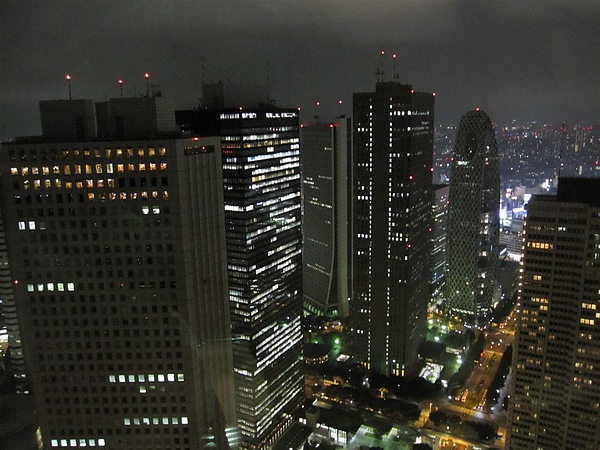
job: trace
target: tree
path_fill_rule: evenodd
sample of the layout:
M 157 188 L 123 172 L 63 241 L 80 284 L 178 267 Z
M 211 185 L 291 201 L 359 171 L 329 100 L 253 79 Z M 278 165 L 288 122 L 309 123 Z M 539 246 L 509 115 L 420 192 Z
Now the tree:
M 436 411 L 434 411 L 429 414 L 429 419 L 437 426 L 442 424 L 443 423 L 447 423 L 448 419 L 448 418 L 447 414 L 440 410 Z

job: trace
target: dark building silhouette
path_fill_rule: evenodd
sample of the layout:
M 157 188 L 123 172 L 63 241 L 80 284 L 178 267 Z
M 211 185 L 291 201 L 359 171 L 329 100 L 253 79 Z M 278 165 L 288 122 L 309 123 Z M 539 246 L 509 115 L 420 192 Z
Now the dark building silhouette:
M 92 101 L 41 102 L 44 135 L 1 144 L 0 163 L 2 175 L 1 206 L 12 281 L 27 368 L 35 396 L 45 448 L 102 447 L 113 449 L 197 449 L 211 443 L 220 448 L 237 447 L 231 339 L 227 277 L 220 138 L 206 138 L 201 141 L 181 138 L 174 125 L 174 111 L 162 99 L 138 98 L 111 100 L 100 105 L 110 123 L 122 122 L 120 128 L 105 127 L 102 141 L 95 137 L 98 129 Z M 150 102 L 154 107 L 154 121 L 141 120 L 136 114 L 147 117 Z M 81 104 L 87 114 L 81 134 Z M 161 118 L 173 124 L 163 128 Z
M 417 348 L 426 331 L 426 318 L 429 295 L 433 187 L 432 181 L 434 94 L 414 91 L 411 86 L 395 82 L 377 82 L 375 92 L 354 94 L 354 145 L 352 163 L 353 196 L 352 221 L 353 289 L 350 306 L 350 314 L 358 358 L 371 368 L 380 372 L 400 374 L 417 358 Z
M 449 199 L 450 203 L 448 229 L 446 296 L 449 309 L 475 324 L 480 324 L 491 312 L 494 297 L 498 292 L 495 279 L 496 267 L 498 263 L 499 239 L 499 212 L 500 190 L 498 152 L 493 127 L 487 114 L 477 109 L 462 116 L 458 127 L 452 165 Z
M 507 448 L 524 450 L 544 448 L 579 449 L 600 449 L 600 285 L 600 179 L 559 178 L 557 196 L 534 195 L 529 203 L 525 232 L 525 247 L 520 279 L 519 311 L 510 389 L 509 418 L 507 428 Z
M 13 393 L 0 395 L 0 449 L 5 450 L 39 450 L 43 448 L 35 411 L 33 396 L 25 394 L 17 394 Z
M 216 109 L 177 111 L 177 121 L 182 128 L 196 137 L 215 133 L 221 135 L 228 268 L 230 301 L 234 339 L 234 366 L 237 386 L 236 397 L 238 424 L 244 436 L 244 447 L 254 449 L 269 448 L 292 423 L 291 413 L 303 399 L 303 374 L 301 369 L 302 253 L 299 122 L 297 110 L 277 108 L 265 102 L 260 106 L 229 109 Z
M 348 301 L 350 293 L 350 246 L 351 171 L 352 127 L 350 118 L 339 118 L 329 123 L 318 121 L 301 127 L 303 201 L 303 290 L 305 311 L 310 314 L 348 316 Z
M 29 393 L 30 385 L 28 380 L 24 357 L 18 317 L 13 288 L 13 283 L 10 272 L 10 267 L 4 230 L 4 224 L 0 213 L 0 335 L 0 339 L 5 342 L 1 346 L 0 357 L 0 368 L 6 364 L 5 371 L 5 376 L 11 376 L 11 385 L 14 384 L 14 392 L 26 394 Z

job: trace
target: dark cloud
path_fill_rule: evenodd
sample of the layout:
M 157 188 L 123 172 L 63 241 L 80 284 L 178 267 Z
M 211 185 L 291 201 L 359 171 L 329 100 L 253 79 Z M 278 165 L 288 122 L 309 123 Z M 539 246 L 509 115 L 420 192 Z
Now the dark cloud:
M 232 1 L 58 1 L 46 2 L 0 2 L 0 138 L 39 132 L 36 100 L 66 97 L 65 73 L 72 73 L 74 96 L 100 99 L 118 95 L 117 78 L 124 78 L 126 94 L 146 91 L 142 73 L 150 70 L 153 81 L 160 84 L 164 95 L 174 98 L 181 108 L 198 104 L 202 80 L 226 79 L 262 83 L 269 81 L 272 95 L 281 106 L 303 106 L 307 115 L 350 113 L 352 92 L 373 90 L 380 49 L 398 53 L 397 68 L 401 81 L 413 84 L 416 89 L 437 92 L 437 121 L 455 123 L 463 112 L 477 105 L 487 110 L 496 122 L 512 118 L 551 121 L 598 121 L 600 90 L 600 8 L 596 0 L 558 1 L 547 0 L 505 1 L 396 0 L 392 1 L 270 1 L 262 0 Z M 392 77 L 393 62 L 386 58 L 386 77 Z M 313 107 L 316 100 L 322 100 L 322 112 Z M 345 101 L 340 109 L 338 99 Z

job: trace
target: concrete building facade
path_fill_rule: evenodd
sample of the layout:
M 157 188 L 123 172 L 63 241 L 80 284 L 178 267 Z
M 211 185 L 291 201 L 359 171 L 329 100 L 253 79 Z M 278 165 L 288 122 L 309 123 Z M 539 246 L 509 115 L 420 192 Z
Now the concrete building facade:
M 154 129 L 151 138 L 138 128 L 125 139 L 95 139 L 93 134 L 80 141 L 77 127 L 68 128 L 58 141 L 50 135 L 3 144 L 1 149 L 2 193 L 1 204 L 13 287 L 25 358 L 35 397 L 45 448 L 102 447 L 113 449 L 198 449 L 212 443 L 219 448 L 236 448 L 236 422 L 227 275 L 220 138 L 192 140 Z M 50 118 L 53 106 L 50 102 L 43 105 Z M 148 99 L 129 99 L 132 106 Z
M 350 167 L 352 143 L 352 127 L 350 118 L 339 118 L 329 123 L 315 122 L 301 127 L 303 205 L 303 291 L 305 313 L 312 314 L 348 317 L 348 302 L 350 291 L 350 256 L 351 180 L 351 171 Z
M 529 203 L 525 231 L 525 248 L 521 271 L 518 322 L 510 390 L 509 418 L 507 428 L 507 449 L 595 449 L 600 447 L 600 313 L 600 180 L 592 179 L 560 178 L 557 196 L 535 195 Z

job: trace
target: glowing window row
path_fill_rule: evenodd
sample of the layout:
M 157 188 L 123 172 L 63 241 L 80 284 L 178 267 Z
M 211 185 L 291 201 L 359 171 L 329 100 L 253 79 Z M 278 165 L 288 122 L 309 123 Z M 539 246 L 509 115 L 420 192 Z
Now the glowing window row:
M 75 283 L 54 283 L 50 282 L 50 283 L 27 284 L 27 292 L 42 292 L 47 291 L 51 292 L 56 291 L 62 292 L 67 291 L 75 291 Z
M 160 206 L 156 206 L 156 205 L 151 207 L 149 206 L 142 206 L 141 210 L 144 215 L 153 214 L 159 214 L 161 213 Z
M 528 248 L 541 249 L 553 249 L 554 245 L 551 243 L 539 242 L 535 242 L 531 241 L 526 243 Z
M 106 193 L 102 192 L 97 194 L 92 192 L 87 194 L 87 200 L 91 201 L 95 201 L 97 200 L 103 202 L 107 200 L 113 201 L 120 200 L 122 201 L 143 199 L 144 200 L 152 198 L 153 199 L 157 199 L 161 198 L 159 195 L 159 191 L 144 191 L 140 192 L 120 192 L 118 193 L 114 192 Z M 168 200 L 169 196 L 168 191 L 162 191 L 162 200 Z
M 60 179 L 61 178 L 55 178 L 54 180 L 50 179 L 45 179 L 23 180 L 22 186 L 24 190 L 30 190 L 33 186 L 33 189 L 38 190 L 44 188 L 48 189 L 53 187 L 58 188 L 75 189 L 92 188 L 104 188 L 106 187 L 115 188 L 115 179 L 111 178 L 107 179 L 100 179 L 96 180 L 92 179 L 80 180 L 73 181 Z M 156 185 L 154 179 L 152 179 L 153 186 Z M 163 186 L 167 182 L 163 180 Z M 146 185 L 142 181 L 141 186 Z
M 79 438 L 81 439 L 51 439 L 51 446 L 54 447 L 104 447 L 106 444 L 105 439 L 101 438 L 97 439 L 90 438 L 90 439 Z
M 108 379 L 110 383 L 120 383 L 151 382 L 181 382 L 185 381 L 184 374 L 180 373 L 176 374 L 172 373 L 166 374 L 150 374 L 126 375 L 122 374 L 116 375 L 109 375 Z
M 189 422 L 188 417 L 185 416 L 181 417 L 158 417 L 128 418 L 124 418 L 123 421 L 124 425 L 128 426 L 133 425 L 170 425 L 168 424 L 177 425 L 188 425 Z
M 161 192 L 157 191 L 125 192 L 101 192 L 97 193 L 93 192 L 87 192 L 87 201 L 94 201 L 98 200 L 102 202 L 109 200 L 112 201 L 120 200 L 122 201 L 144 199 L 157 199 L 162 198 L 162 200 L 169 200 L 169 194 L 166 190 Z M 19 230 L 35 230 L 36 226 L 35 221 L 29 221 L 29 223 L 23 221 L 19 221 Z M 18 204 L 21 198 L 20 196 L 16 196 L 15 198 Z M 80 188 L 84 188 L 82 184 Z M 78 183 L 78 189 L 79 187 L 79 181 Z M 80 201 L 84 201 L 81 198 Z
M 129 163 L 125 164 L 121 163 L 117 164 L 110 163 L 102 164 L 103 163 L 79 165 L 81 164 L 68 165 L 64 165 L 61 171 L 61 167 L 57 165 L 53 166 L 34 166 L 30 167 L 26 166 L 20 168 L 16 167 L 11 167 L 11 175 L 16 175 L 27 176 L 32 175 L 64 174 L 66 175 L 116 173 L 122 173 L 129 172 L 162 171 L 167 170 L 168 166 L 166 162 L 156 163 L 153 162 L 149 163 Z
M 103 152 L 101 149 L 85 149 L 81 150 L 77 149 L 62 149 L 60 154 L 63 159 L 76 158 L 88 158 L 92 157 L 99 158 L 104 157 L 108 158 L 119 157 L 142 157 L 146 156 L 153 157 L 158 155 L 163 156 L 167 155 L 167 149 L 164 147 L 159 147 L 158 151 L 152 146 L 147 149 L 143 148 L 132 149 L 134 148 L 126 148 L 125 151 L 120 148 L 115 149 L 109 148 L 105 148 Z M 39 154 L 36 150 L 31 152 L 31 159 L 34 160 L 39 156 L 43 160 L 48 159 L 48 151 L 45 149 L 40 149 Z M 59 152 L 55 149 L 51 149 L 51 157 L 55 159 L 59 157 Z M 21 150 L 20 155 L 20 160 L 26 160 L 26 153 Z M 17 160 L 16 154 L 13 150 L 10 155 L 11 160 Z
M 19 221 L 18 224 L 18 229 L 21 230 L 37 230 L 35 229 L 45 230 L 46 228 L 45 224 L 41 221 L 38 225 L 37 221 L 31 220 L 29 221 Z

